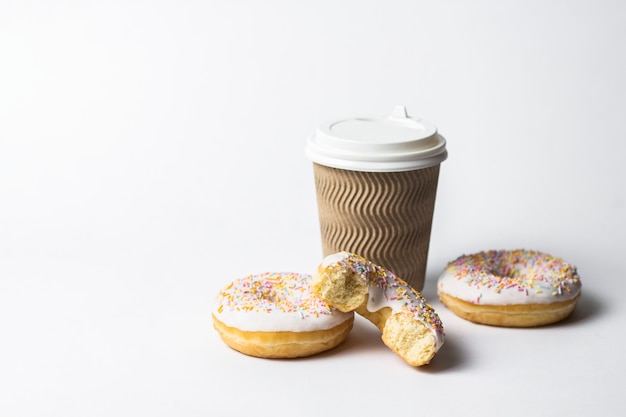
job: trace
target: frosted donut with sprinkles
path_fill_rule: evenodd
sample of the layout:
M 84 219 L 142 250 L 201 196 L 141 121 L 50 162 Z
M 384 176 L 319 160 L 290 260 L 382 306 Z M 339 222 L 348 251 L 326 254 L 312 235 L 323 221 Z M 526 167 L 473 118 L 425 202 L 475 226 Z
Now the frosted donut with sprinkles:
M 537 251 L 517 249 L 518 250 L 492 250 L 461 256 L 448 263 L 438 280 L 437 289 L 440 300 L 455 314 L 473 322 L 490 325 L 508 327 L 533 327 L 555 323 L 568 317 L 576 306 L 581 294 L 582 285 L 576 267 L 559 258 Z
M 267 272 L 237 279 L 219 291 L 215 299 L 212 315 L 213 325 L 224 342 L 233 349 L 251 356 L 266 358 L 293 358 L 313 355 L 333 348 L 346 339 L 353 325 L 353 313 L 345 313 L 336 310 L 311 293 L 311 275 L 288 272 Z
M 381 330 L 383 342 L 410 365 L 417 366 L 428 364 L 444 342 L 444 329 L 438 315 L 420 294 L 403 280 L 388 270 L 356 254 L 345 252 L 340 252 L 326 257 L 318 267 L 313 277 L 313 292 L 326 302 L 341 311 L 348 312 L 355 311 L 372 322 Z

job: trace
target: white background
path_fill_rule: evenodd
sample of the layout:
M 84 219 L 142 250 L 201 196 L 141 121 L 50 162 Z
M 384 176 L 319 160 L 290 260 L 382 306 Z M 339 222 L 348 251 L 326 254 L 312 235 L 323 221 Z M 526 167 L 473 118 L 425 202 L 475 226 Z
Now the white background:
M 623 416 L 626 411 L 624 353 L 626 308 L 623 300 L 625 215 L 626 3 L 618 1 L 112 1 L 0 1 L 0 416 L 148 416 L 335 415 L 345 408 L 352 415 L 582 415 Z M 410 114 L 434 122 L 448 141 L 449 158 L 442 165 L 424 294 L 440 314 L 447 332 L 446 344 L 428 367 L 410 368 L 384 346 L 374 326 L 360 319 L 347 342 L 337 349 L 312 358 L 291 361 L 253 359 L 228 349 L 210 326 L 211 299 L 222 285 L 249 273 L 283 270 L 311 273 L 321 258 L 312 169 L 304 154 L 306 139 L 320 123 L 336 118 L 387 114 L 397 104 L 406 105 Z M 583 281 L 583 297 L 572 317 L 557 325 L 535 329 L 506 329 L 475 325 L 455 317 L 436 299 L 435 280 L 448 260 L 477 250 L 517 248 L 543 250 L 577 265 Z

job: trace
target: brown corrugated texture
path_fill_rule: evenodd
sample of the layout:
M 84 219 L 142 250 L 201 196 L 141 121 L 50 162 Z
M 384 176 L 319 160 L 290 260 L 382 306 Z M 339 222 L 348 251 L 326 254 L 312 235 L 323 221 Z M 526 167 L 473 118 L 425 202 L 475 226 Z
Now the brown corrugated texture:
M 419 170 L 385 173 L 361 172 L 337 169 L 315 164 L 314 168 L 323 252 L 324 256 L 342 251 L 346 251 L 358 254 L 392 271 L 418 290 L 423 289 L 439 170 L 439 165 Z

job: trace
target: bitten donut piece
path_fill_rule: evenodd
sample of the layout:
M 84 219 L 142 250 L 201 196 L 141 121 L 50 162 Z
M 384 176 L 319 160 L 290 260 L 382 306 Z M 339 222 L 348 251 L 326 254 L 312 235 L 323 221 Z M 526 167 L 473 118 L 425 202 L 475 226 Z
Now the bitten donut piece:
M 311 293 L 311 275 L 281 272 L 269 272 L 237 279 L 221 290 L 216 297 L 212 315 L 214 327 L 228 346 L 247 355 L 265 358 L 293 358 L 313 355 L 335 347 L 346 339 L 353 325 L 353 313 L 347 313 L 336 310 Z
M 382 339 L 385 344 L 408 363 L 414 366 L 428 364 L 442 345 L 444 340 L 444 332 L 442 324 L 437 314 L 418 292 L 390 271 L 358 255 L 346 252 L 341 252 L 326 257 L 318 267 L 313 277 L 313 293 L 332 306 L 343 312 L 355 311 L 374 323 L 382 332 Z
M 519 250 L 492 250 L 461 256 L 449 263 L 440 276 L 438 282 L 438 294 L 441 301 L 457 315 L 472 322 L 503 327 L 532 327 L 550 324 L 565 319 L 574 309 L 580 297 L 582 285 L 576 268 L 561 259 L 541 252 L 517 249 Z

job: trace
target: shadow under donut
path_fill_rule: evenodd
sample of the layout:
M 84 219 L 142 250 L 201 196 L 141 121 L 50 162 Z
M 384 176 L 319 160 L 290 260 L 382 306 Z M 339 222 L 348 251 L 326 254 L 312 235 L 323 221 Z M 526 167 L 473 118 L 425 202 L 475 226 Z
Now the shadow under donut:
M 443 346 L 440 349 L 434 356 L 429 364 L 417 368 L 415 369 L 421 372 L 432 373 L 438 373 L 458 368 L 465 362 L 464 357 L 464 351 L 460 345 L 454 337 L 446 336 Z
M 354 327 L 345 342 L 330 350 L 311 357 L 301 359 L 314 359 L 327 357 L 333 355 L 347 355 L 359 352 L 383 353 L 384 354 L 395 355 L 383 342 L 381 336 L 381 332 L 371 323 L 366 320 L 359 317 L 355 317 Z M 433 358 L 429 364 L 414 368 L 419 371 L 430 373 L 442 372 L 459 366 L 463 361 L 463 351 L 454 338 L 446 337 L 444 344 Z
M 606 307 L 600 300 L 597 295 L 590 291 L 586 291 L 583 289 L 579 300 L 575 308 L 569 316 L 560 322 L 555 323 L 545 327 L 558 326 L 564 326 L 575 325 L 582 322 L 596 319 L 606 313 Z
M 353 352 L 364 351 L 378 351 L 386 348 L 381 339 L 381 333 L 374 325 L 366 320 L 359 317 L 355 317 L 354 325 L 352 330 L 346 341 L 329 352 L 329 354 L 333 352 L 337 353 L 345 351 Z

